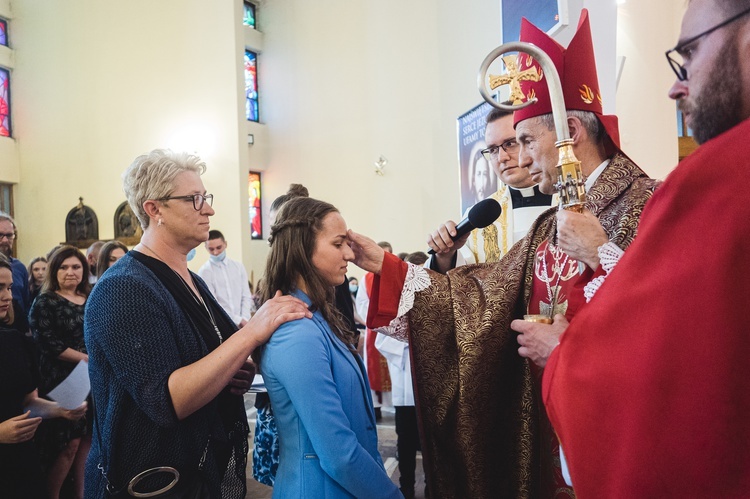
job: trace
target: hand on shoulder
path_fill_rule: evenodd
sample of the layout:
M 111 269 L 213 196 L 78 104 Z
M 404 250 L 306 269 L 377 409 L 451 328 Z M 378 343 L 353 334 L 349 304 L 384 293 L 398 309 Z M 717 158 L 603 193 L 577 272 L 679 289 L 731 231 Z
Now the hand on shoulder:
M 247 331 L 252 334 L 258 343 L 262 344 L 266 343 L 276 329 L 284 323 L 305 318 L 312 318 L 312 314 L 309 310 L 307 305 L 301 300 L 295 297 L 288 295 L 282 295 L 280 291 L 277 291 L 274 297 L 264 303 L 247 323 L 240 331 Z

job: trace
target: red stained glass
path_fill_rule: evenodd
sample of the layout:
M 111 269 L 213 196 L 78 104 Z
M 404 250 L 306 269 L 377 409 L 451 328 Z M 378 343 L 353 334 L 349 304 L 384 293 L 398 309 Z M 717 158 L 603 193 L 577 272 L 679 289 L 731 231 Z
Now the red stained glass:
M 9 96 L 10 92 L 9 71 L 0 67 L 0 136 L 11 137 L 10 116 L 10 101 Z
M 263 238 L 261 202 L 261 174 L 258 172 L 249 172 L 248 181 L 249 214 L 251 230 L 251 239 L 258 240 Z

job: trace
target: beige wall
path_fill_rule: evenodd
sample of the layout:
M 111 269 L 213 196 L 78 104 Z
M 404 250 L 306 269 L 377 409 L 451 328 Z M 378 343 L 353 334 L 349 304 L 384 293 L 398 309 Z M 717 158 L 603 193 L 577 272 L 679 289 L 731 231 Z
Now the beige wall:
M 260 17 L 265 37 L 265 49 L 261 66 L 261 104 L 266 103 L 263 115 L 268 127 L 268 159 L 265 186 L 266 206 L 293 182 L 304 183 L 312 195 L 330 201 L 339 208 L 350 226 L 378 240 L 391 240 L 396 251 L 424 250 L 427 231 L 451 217 L 459 216 L 456 118 L 481 101 L 476 88 L 476 72 L 486 53 L 499 44 L 499 1 L 485 0 L 463 3 L 429 0 L 364 2 L 291 0 L 265 3 Z M 373 164 L 381 154 L 389 160 L 383 177 L 375 175 Z
M 239 126 L 241 109 L 238 75 L 241 67 L 240 41 L 233 27 L 239 20 L 239 4 L 230 1 L 192 0 L 131 0 L 124 2 L 81 0 L 66 2 L 38 2 L 34 0 L 13 0 L 13 36 L 17 64 L 13 75 L 14 125 L 22 167 L 16 199 L 20 257 L 26 261 L 64 239 L 64 218 L 80 197 L 98 214 L 100 239 L 112 238 L 114 209 L 125 200 L 119 176 L 136 155 L 157 147 L 184 147 L 198 152 L 210 166 L 204 180 L 208 190 L 216 195 L 216 225 L 222 227 L 231 239 L 239 240 L 242 200 L 240 193 L 246 179 L 240 168 Z M 233 245 L 234 258 L 240 258 L 241 244 Z
M 664 178 L 678 163 L 676 107 L 675 102 L 667 98 L 667 92 L 675 80 L 675 76 L 667 63 L 664 52 L 675 45 L 679 36 L 679 27 L 686 4 L 685 0 L 670 0 L 662 2 L 655 2 L 648 0 L 629 0 L 619 8 L 617 37 L 618 55 L 625 58 L 617 93 L 617 113 L 619 117 L 623 150 L 653 177 Z
M 18 150 L 16 141 L 12 138 L 4 137 L 0 137 L 0 182 L 13 183 L 18 183 L 20 176 Z M 15 64 L 15 54 L 11 47 L 0 46 L 0 66 L 6 69 L 13 69 Z M 12 19 L 12 13 L 9 0 L 0 0 L 0 17 L 7 19 Z
M 240 0 L 131 0 L 119 3 L 90 0 L 55 2 L 0 0 L 0 8 L 12 6 L 15 65 L 13 77 L 14 129 L 19 140 L 0 143 L 0 179 L 20 180 L 16 195 L 20 256 L 25 262 L 63 239 L 65 215 L 81 195 L 99 216 L 100 238 L 113 237 L 113 211 L 123 199 L 119 175 L 136 155 L 159 146 L 178 146 L 186 141 L 205 158 L 210 168 L 203 181 L 216 196 L 214 226 L 222 230 L 230 242 L 229 257 L 243 260 L 257 280 L 264 266 L 267 243 L 249 239 L 245 176 L 248 170 L 263 170 L 265 230 L 270 202 L 293 182 L 305 183 L 312 195 L 338 205 L 350 226 L 378 240 L 389 239 L 397 252 L 424 249 L 426 234 L 447 219 L 460 217 L 455 118 L 481 101 L 476 88 L 476 70 L 487 53 L 500 43 L 499 0 L 478 0 L 460 4 L 443 0 L 356 2 L 348 0 L 262 0 L 258 17 L 262 36 L 239 28 L 241 5 Z M 676 41 L 683 0 L 660 3 L 630 0 L 618 9 L 617 54 L 627 56 L 616 97 L 624 148 L 651 173 L 662 177 L 676 162 L 674 105 L 664 96 L 672 78 L 662 53 Z M 244 45 L 260 51 L 261 125 L 244 121 L 242 54 Z M 381 154 L 389 159 L 383 177 L 375 175 L 373 164 Z M 206 251 L 200 247 L 193 269 L 206 260 Z M 255 146 L 246 146 L 247 133 L 255 134 Z M 594 30 L 600 29 L 590 0 Z M 608 62 L 607 78 L 616 63 Z

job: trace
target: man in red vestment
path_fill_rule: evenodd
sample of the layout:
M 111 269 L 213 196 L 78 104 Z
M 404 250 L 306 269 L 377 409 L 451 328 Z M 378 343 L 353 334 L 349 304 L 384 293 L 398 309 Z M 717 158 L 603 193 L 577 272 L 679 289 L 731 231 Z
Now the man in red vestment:
M 535 341 L 543 337 L 531 331 L 520 336 L 521 350 L 509 322 L 528 313 L 554 316 L 557 322 L 573 316 L 585 301 L 583 287 L 596 276 L 603 273 L 596 248 L 608 242 L 624 250 L 633 239 L 642 208 L 656 184 L 620 151 L 616 117 L 602 114 L 587 11 L 583 11 L 577 32 L 566 49 L 524 19 L 520 40 L 534 43 L 551 56 L 561 77 L 574 151 L 587 178 L 587 213 L 572 217 L 552 209 L 540 215 L 527 234 L 497 263 L 456 268 L 444 275 L 409 266 L 382 252 L 373 242 L 354 233 L 350 234 L 357 264 L 375 273 L 367 322 L 371 327 L 386 326 L 397 314 L 408 327 L 419 414 L 423 432 L 425 469 L 431 493 L 440 498 L 571 497 L 573 493 L 562 479 L 556 440 L 541 404 L 540 369 L 535 369 L 524 356 L 536 357 Z M 527 168 L 545 195 L 555 192 L 557 153 L 546 79 L 539 82 L 521 82 L 525 95 L 535 94 L 540 102 L 515 113 L 517 135 L 521 146 L 518 163 Z M 563 238 L 556 242 L 557 227 L 570 226 L 595 235 L 562 249 Z M 429 241 L 439 258 L 447 257 L 453 245 L 449 238 Z M 518 65 L 524 70 L 537 63 L 523 55 Z M 557 344 L 557 336 L 543 338 L 545 344 Z M 579 274 L 579 261 L 587 265 Z
M 750 330 L 742 315 L 750 309 L 750 202 L 741 194 L 750 170 L 750 0 L 691 0 L 683 20 L 680 38 L 675 49 L 667 54 L 678 78 L 668 94 L 677 101 L 700 147 L 678 165 L 646 206 L 638 236 L 590 302 L 573 320 L 551 357 L 544 374 L 544 395 L 548 413 L 564 447 L 576 492 L 581 498 L 654 497 L 750 497 L 750 377 L 746 371 L 750 352 Z

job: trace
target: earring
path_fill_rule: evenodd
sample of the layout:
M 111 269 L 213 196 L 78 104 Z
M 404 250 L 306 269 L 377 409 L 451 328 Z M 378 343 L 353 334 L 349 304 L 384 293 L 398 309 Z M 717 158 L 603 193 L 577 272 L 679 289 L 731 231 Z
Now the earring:
M 163 219 L 159 218 L 161 219 L 158 219 L 158 221 L 157 226 L 161 227 L 163 224 Z

